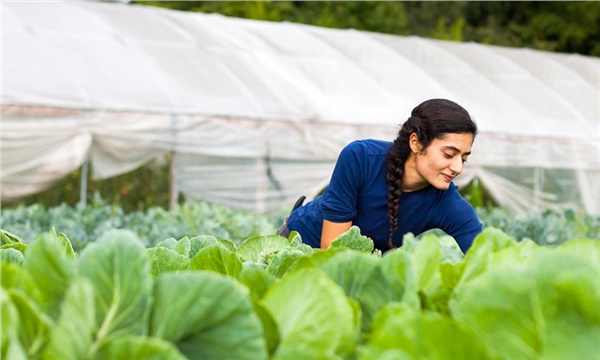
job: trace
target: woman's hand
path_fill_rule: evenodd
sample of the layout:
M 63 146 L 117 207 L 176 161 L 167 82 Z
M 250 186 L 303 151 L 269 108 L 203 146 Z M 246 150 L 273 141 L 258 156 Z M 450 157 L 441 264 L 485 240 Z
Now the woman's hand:
M 321 241 L 321 249 L 326 250 L 330 245 L 338 236 L 347 231 L 351 228 L 352 223 L 351 221 L 342 223 L 335 223 L 327 220 L 323 220 L 322 232 Z

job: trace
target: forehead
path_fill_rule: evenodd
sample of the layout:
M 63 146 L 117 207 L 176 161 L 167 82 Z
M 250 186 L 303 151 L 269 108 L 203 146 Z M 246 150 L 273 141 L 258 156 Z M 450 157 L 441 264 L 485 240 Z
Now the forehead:
M 461 153 L 470 152 L 473 142 L 474 138 L 473 134 L 469 133 L 449 133 L 441 137 L 433 140 L 430 146 L 444 148 L 453 148 L 458 149 Z

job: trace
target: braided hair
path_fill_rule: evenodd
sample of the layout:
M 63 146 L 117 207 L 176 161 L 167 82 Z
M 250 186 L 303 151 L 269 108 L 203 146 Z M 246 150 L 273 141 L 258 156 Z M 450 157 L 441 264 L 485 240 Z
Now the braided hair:
M 391 249 L 395 247 L 392 241 L 394 232 L 398 229 L 398 221 L 399 203 L 402 192 L 403 178 L 405 170 L 405 164 L 411 153 L 409 142 L 411 134 L 415 133 L 421 145 L 420 153 L 424 152 L 434 139 L 439 139 L 450 133 L 471 133 L 475 137 L 477 133 L 477 126 L 467 111 L 459 105 L 449 100 L 443 99 L 432 99 L 423 102 L 413 109 L 410 117 L 402 125 L 388 155 L 387 183 L 388 191 L 388 212 L 390 233 L 388 241 L 388 245 Z

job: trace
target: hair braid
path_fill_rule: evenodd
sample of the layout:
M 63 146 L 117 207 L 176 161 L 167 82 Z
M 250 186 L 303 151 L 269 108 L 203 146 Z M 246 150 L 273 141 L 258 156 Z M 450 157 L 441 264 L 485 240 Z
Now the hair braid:
M 388 213 L 390 232 L 388 240 L 388 245 L 390 249 L 395 248 L 392 241 L 394 232 L 398 229 L 398 219 L 399 203 L 402 192 L 402 180 L 404 173 L 404 165 L 410 153 L 410 149 L 408 141 L 410 134 L 414 131 L 413 127 L 414 119 L 411 117 L 403 126 L 393 144 L 389 154 L 388 163 L 388 170 L 386 175 L 388 191 Z
M 401 193 L 402 176 L 404 172 L 403 165 L 400 158 L 391 154 L 390 155 L 387 176 L 388 196 L 388 200 L 387 204 L 388 208 L 389 226 L 390 234 L 388 240 L 388 245 L 390 249 L 395 248 L 392 242 L 393 234 L 397 228 L 398 213 L 399 201 Z M 393 146 L 396 147 L 396 141 Z

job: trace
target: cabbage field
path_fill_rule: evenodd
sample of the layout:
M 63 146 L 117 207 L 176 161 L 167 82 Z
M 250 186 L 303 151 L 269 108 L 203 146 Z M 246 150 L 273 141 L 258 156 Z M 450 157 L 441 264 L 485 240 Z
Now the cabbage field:
M 109 203 L 96 195 L 87 206 L 70 206 L 65 204 L 47 208 L 39 204 L 2 209 L 0 213 L 0 228 L 16 234 L 28 241 L 52 228 L 68 235 L 75 251 L 79 252 L 88 244 L 94 241 L 110 229 L 125 229 L 133 231 L 146 247 L 150 247 L 167 238 L 173 237 L 177 239 L 194 234 L 209 234 L 218 238 L 226 238 L 238 245 L 246 239 L 257 236 L 274 234 L 290 210 L 285 208 L 278 213 L 267 216 L 237 211 L 221 205 L 205 202 L 188 202 L 181 204 L 170 210 L 159 207 L 152 207 L 142 211 L 127 212 L 119 205 Z M 500 208 L 485 209 L 477 208 L 477 214 L 484 227 L 494 226 L 518 240 L 530 239 L 541 245 L 556 245 L 569 239 L 579 237 L 600 239 L 600 217 L 576 211 L 554 212 L 550 211 L 517 215 L 509 214 Z M 434 232 L 440 236 L 444 233 Z
M 329 250 L 313 249 L 301 243 L 300 234 L 292 233 L 289 239 L 275 235 L 254 236 L 239 242 L 211 235 L 169 237 L 148 247 L 133 230 L 109 229 L 77 252 L 67 236 L 52 229 L 26 242 L 17 234 L 2 230 L 0 311 L 2 315 L 0 358 L 7 359 L 352 359 L 591 359 L 600 355 L 600 240 L 577 238 L 547 247 L 526 239 L 519 241 L 494 227 L 487 227 L 464 257 L 451 238 L 431 234 L 417 238 L 407 234 L 403 247 L 382 254 L 373 250 L 373 244 L 354 227 L 336 239 Z

